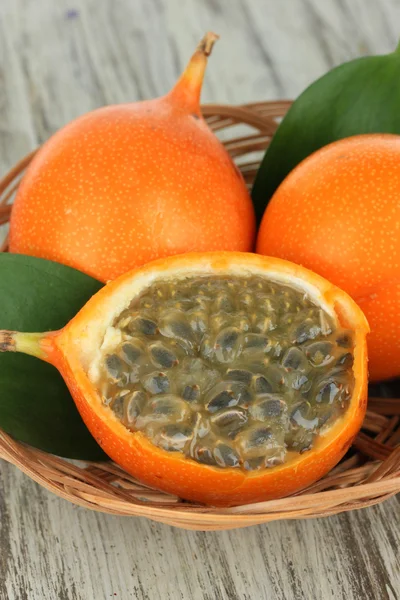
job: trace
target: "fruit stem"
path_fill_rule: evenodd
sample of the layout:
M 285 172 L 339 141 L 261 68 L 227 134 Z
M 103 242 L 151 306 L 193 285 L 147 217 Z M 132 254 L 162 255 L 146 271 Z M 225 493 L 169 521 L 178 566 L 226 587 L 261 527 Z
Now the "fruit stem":
M 212 32 L 207 32 L 198 45 L 185 70 L 174 87 L 168 95 L 168 98 L 180 105 L 186 110 L 199 116 L 201 115 L 200 108 L 200 98 L 201 90 L 208 59 L 213 47 L 219 36 Z
M 19 352 L 33 356 L 46 361 L 49 359 L 46 347 L 47 345 L 50 350 L 50 346 L 46 344 L 47 338 L 46 334 L 40 333 L 23 333 L 14 331 L 0 330 L 0 352 Z

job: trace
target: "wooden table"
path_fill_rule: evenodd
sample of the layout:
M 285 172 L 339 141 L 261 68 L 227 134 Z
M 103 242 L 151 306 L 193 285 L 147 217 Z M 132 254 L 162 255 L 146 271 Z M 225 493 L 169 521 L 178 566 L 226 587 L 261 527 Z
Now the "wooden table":
M 0 164 L 1 172 L 71 119 L 104 104 L 149 98 L 168 91 L 205 30 L 213 29 L 222 35 L 210 61 L 202 101 L 240 103 L 248 101 L 295 97 L 311 81 L 336 64 L 362 54 L 388 52 L 396 47 L 400 30 L 400 1 L 393 0 L 84 0 L 0 0 Z M 281 522 L 232 532 L 212 533 L 187 532 L 137 518 L 117 518 L 80 509 L 46 492 L 13 467 L 2 462 L 0 466 L 0 600 L 102 600 L 106 598 L 152 600 L 204 599 L 211 600 L 261 599 L 276 600 L 395 600 L 400 598 L 399 525 L 399 503 L 397 498 L 376 507 L 325 519 Z

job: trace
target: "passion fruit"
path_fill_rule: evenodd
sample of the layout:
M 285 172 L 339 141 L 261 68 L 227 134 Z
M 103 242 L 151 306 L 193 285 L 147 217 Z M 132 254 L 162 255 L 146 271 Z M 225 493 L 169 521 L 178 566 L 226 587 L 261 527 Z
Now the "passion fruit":
M 299 263 L 321 275 L 350 294 L 363 310 L 371 327 L 371 334 L 368 340 L 369 369 L 371 381 L 377 381 L 400 375 L 400 284 L 398 275 L 400 267 L 400 136 L 385 134 L 355 136 L 335 142 L 309 156 L 290 173 L 274 194 L 263 217 L 257 241 L 257 252 Z
M 184 252 L 219 250 L 251 251 L 254 245 L 255 229 L 254 209 L 243 178 L 223 146 L 207 125 L 200 111 L 200 93 L 208 59 L 217 36 L 209 32 L 200 43 L 183 74 L 173 89 L 165 96 L 147 101 L 103 107 L 74 120 L 52 136 L 38 152 L 27 170 L 19 187 L 12 211 L 10 226 L 10 252 L 52 260 L 75 268 L 105 282 L 154 259 Z
M 315 274 L 285 261 L 242 253 L 208 253 L 177 256 L 154 262 L 120 277 L 97 293 L 63 330 L 45 334 L 0 332 L 0 349 L 30 353 L 54 364 L 64 376 L 86 425 L 109 456 L 129 472 L 147 484 L 191 500 L 222 506 L 259 501 L 291 494 L 320 478 L 340 460 L 360 427 L 366 409 L 366 335 L 369 327 L 359 307 L 343 292 Z

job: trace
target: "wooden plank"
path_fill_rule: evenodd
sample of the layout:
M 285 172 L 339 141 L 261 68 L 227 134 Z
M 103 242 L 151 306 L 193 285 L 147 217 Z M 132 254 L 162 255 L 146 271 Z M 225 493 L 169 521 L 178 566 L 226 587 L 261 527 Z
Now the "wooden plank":
M 399 504 L 397 498 L 375 507 L 324 519 L 281 522 L 229 532 L 188 532 L 142 519 L 116 517 L 85 511 L 51 495 L 10 466 L 2 465 L 0 476 L 0 599 L 26 599 L 64 598 L 69 600 L 112 597 L 145 599 L 162 598 L 166 600 L 216 598 L 227 600 L 263 598 L 307 600 L 331 598 L 395 600 L 400 586 L 400 562 L 398 554 L 400 535 L 398 528 Z

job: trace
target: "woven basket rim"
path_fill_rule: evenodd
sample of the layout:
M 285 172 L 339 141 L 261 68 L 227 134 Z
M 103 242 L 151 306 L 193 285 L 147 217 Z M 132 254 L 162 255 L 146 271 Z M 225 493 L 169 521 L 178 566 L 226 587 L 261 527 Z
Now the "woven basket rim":
M 112 463 L 76 463 L 46 453 L 15 440 L 0 429 L 0 457 L 14 465 L 43 487 L 74 504 L 97 511 L 125 516 L 142 516 L 185 529 L 204 530 L 234 529 L 281 519 L 312 518 L 326 516 L 374 505 L 400 492 L 400 400 L 370 398 L 363 429 L 352 446 L 357 452 L 336 467 L 322 479 L 306 489 L 294 495 L 276 500 L 227 508 L 216 508 L 183 501 L 178 498 L 144 486 Z M 253 154 L 266 149 L 278 125 L 278 121 L 286 112 L 292 103 L 288 100 L 271 102 L 257 102 L 239 106 L 212 104 L 202 106 L 203 113 L 210 127 L 216 132 L 240 125 L 245 125 L 252 130 L 223 142 L 234 159 L 239 159 L 239 166 L 248 185 L 252 184 L 259 162 Z M 15 165 L 0 181 L 0 226 L 8 222 L 11 212 L 11 201 L 23 174 L 37 150 L 34 150 Z M 0 251 L 7 251 L 7 241 L 0 247 Z

